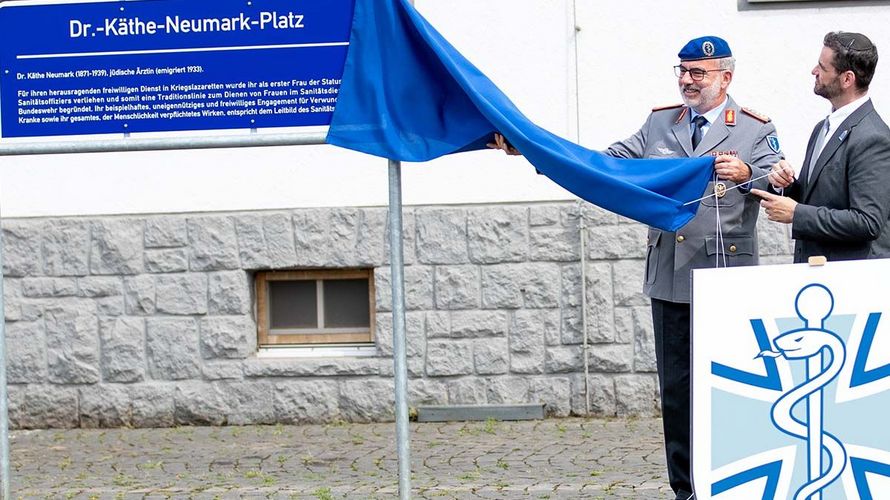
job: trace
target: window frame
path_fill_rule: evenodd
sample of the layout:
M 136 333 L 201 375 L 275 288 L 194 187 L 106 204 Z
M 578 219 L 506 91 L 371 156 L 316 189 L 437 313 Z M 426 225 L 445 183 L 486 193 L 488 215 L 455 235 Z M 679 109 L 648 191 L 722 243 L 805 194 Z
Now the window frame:
M 876 2 L 873 0 L 738 0 L 739 10 L 767 9 L 769 10 L 793 8 L 818 8 L 844 6 L 869 5 L 876 3 L 880 5 L 887 4 L 886 0 Z
M 365 345 L 374 344 L 376 303 L 373 269 L 318 269 L 314 270 L 257 271 L 255 277 L 257 304 L 258 347 L 291 346 L 305 346 L 357 344 Z M 315 328 L 271 329 L 270 318 L 271 313 L 269 287 L 269 281 L 315 281 L 318 312 L 318 320 L 324 324 L 324 298 L 322 281 L 344 280 L 342 279 L 367 279 L 368 285 L 369 324 L 367 328 Z

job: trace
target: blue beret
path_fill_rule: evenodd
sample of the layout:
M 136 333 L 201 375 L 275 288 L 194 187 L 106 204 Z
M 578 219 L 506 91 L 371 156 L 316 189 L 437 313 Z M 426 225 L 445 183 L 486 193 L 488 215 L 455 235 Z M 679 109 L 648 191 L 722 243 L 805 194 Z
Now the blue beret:
M 682 48 L 678 54 L 679 59 L 685 61 L 723 58 L 733 56 L 727 42 L 721 38 L 714 36 L 704 36 L 690 41 Z

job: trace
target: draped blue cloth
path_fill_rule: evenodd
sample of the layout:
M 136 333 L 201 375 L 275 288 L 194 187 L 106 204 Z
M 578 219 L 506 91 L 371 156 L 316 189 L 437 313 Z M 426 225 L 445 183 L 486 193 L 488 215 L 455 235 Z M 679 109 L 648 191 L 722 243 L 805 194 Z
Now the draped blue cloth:
M 554 135 L 529 121 L 495 85 L 441 36 L 406 0 L 356 0 L 350 44 L 340 93 L 327 138 L 329 144 L 395 160 L 417 162 L 427 161 L 451 153 L 485 148 L 495 131 L 502 133 L 541 173 L 584 200 L 621 215 L 664 230 L 675 231 L 695 216 L 699 203 L 683 204 L 701 197 L 713 172 L 713 158 L 655 159 L 618 159 L 587 149 Z

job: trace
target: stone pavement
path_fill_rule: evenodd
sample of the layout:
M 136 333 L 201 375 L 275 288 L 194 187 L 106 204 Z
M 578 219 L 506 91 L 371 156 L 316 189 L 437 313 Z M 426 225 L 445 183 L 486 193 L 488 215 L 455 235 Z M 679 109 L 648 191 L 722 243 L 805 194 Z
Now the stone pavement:
M 326 425 L 222 427 L 190 427 L 145 429 L 12 430 L 11 435 L 12 492 L 15 498 L 151 499 L 172 498 L 212 498 L 388 499 L 397 497 L 397 461 L 394 424 L 341 424 Z M 661 499 L 671 497 L 666 481 L 659 419 L 592 419 L 572 418 L 517 422 L 411 423 L 412 498 L 518 498 Z

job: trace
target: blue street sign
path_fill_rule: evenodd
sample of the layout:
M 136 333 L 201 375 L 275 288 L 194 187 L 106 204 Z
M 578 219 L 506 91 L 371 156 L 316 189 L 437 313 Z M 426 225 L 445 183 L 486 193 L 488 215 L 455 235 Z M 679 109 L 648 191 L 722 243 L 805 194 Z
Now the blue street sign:
M 0 3 L 0 32 L 5 40 L 0 46 L 0 137 L 21 137 L 225 129 L 240 129 L 328 125 L 336 102 L 348 46 L 354 0 L 147 0 L 139 1 L 48 4 Z

